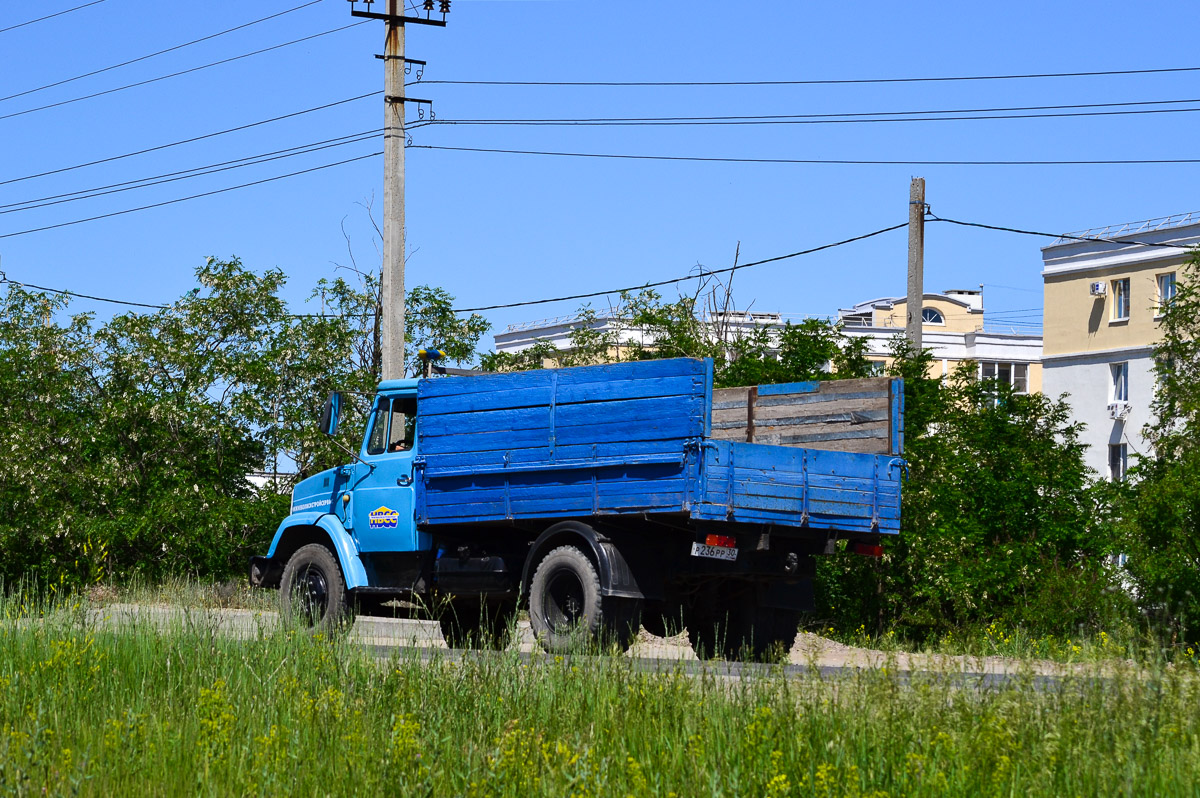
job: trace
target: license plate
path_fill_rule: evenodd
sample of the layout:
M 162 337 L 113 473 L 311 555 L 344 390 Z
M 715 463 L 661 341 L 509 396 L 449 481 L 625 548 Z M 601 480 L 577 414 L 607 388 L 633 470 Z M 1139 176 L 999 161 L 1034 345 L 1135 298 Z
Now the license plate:
M 731 561 L 737 560 L 738 548 L 719 547 L 698 543 L 692 543 L 691 556 L 703 557 Z

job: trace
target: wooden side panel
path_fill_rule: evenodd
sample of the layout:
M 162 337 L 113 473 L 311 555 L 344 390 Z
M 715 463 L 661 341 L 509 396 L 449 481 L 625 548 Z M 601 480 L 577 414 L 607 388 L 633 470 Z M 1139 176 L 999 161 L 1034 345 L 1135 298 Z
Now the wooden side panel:
M 890 378 L 862 379 L 768 385 L 746 388 L 719 389 L 713 392 L 712 435 L 713 439 L 875 454 L 901 454 L 903 446 L 903 398 L 902 381 Z
M 811 529 L 892 534 L 899 533 L 901 468 L 899 458 L 884 455 L 868 456 L 853 453 L 726 442 L 714 443 L 706 448 L 701 484 L 706 487 L 699 503 L 693 510 L 694 518 L 804 527 Z
M 418 502 L 420 524 L 485 522 L 510 519 L 564 517 L 629 512 L 684 512 L 688 504 L 698 448 L 708 424 L 711 389 L 711 362 L 693 359 L 676 359 L 507 374 L 424 380 L 418 388 L 418 456 L 422 471 Z

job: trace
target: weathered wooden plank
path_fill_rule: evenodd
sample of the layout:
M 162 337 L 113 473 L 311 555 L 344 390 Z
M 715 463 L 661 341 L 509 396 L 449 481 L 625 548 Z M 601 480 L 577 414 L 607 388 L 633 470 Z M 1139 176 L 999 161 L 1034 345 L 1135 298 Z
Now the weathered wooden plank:
M 728 408 L 714 409 L 712 412 L 712 421 L 714 425 L 726 423 L 735 422 L 745 425 L 746 417 L 746 404 L 742 403 L 740 406 Z
M 888 397 L 881 393 L 878 397 L 850 399 L 834 403 L 780 404 L 764 405 L 761 401 L 756 404 L 755 415 L 756 420 L 786 417 L 800 417 L 859 413 L 879 413 L 881 418 L 886 418 L 888 410 Z
M 791 420 L 783 419 L 765 425 L 760 431 L 758 442 L 765 442 L 767 435 L 786 436 L 810 435 L 815 436 L 827 435 L 834 439 L 841 437 L 850 438 L 877 437 L 886 441 L 890 433 L 886 419 L 854 424 L 839 421 L 806 423 L 787 423 Z

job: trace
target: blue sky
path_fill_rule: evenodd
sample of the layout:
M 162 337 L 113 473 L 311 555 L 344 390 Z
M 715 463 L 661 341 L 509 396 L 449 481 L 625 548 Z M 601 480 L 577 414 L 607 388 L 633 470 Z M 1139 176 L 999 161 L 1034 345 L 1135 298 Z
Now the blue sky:
M 604 160 L 411 149 L 408 153 L 408 282 L 442 286 L 468 307 L 630 286 L 730 264 L 739 241 L 743 263 L 812 247 L 905 221 L 910 176 L 924 176 L 932 211 L 944 217 L 1057 232 L 1200 210 L 1194 187 L 1200 165 L 986 166 L 785 165 Z M 428 61 L 426 80 L 609 81 L 744 81 L 915 77 L 1191 67 L 1190 48 L 1171 35 L 1171 15 L 1131 13 L 1128 4 L 1070 3 L 951 4 L 730 2 L 601 3 L 582 0 L 454 0 L 448 28 L 409 27 L 408 56 Z M 364 203 L 382 211 L 382 159 L 377 157 L 228 193 L 28 235 L 9 233 L 179 198 L 372 153 L 382 145 L 367 141 L 222 173 L 0 216 L 0 267 L 13 279 L 146 303 L 170 301 L 195 285 L 193 272 L 206 255 L 239 256 L 252 268 L 280 267 L 290 276 L 287 297 L 300 311 L 315 282 L 348 261 L 342 220 L 361 265 L 377 262 Z M 674 127 L 562 127 L 428 126 L 412 131 L 415 145 L 748 158 L 907 160 L 1196 158 L 1195 113 L 1066 118 L 814 125 Z M 296 45 L 105 96 L 0 119 L 0 181 L 143 149 L 381 90 L 383 23 L 370 22 Z M 1174 100 L 1200 97 L 1200 72 L 1059 79 L 816 86 L 591 88 L 430 85 L 409 87 L 410 95 L 431 98 L 438 119 L 704 116 L 841 113 Z M 130 0 L 108 1 L 0 34 L 0 97 L 15 94 L 299 6 L 304 0 L 159 5 Z M 106 164 L 0 185 L 1 206 L 171 172 L 372 130 L 382 125 L 382 99 L 370 98 L 294 118 Z M 861 243 L 740 272 L 734 286 L 740 307 L 825 316 L 862 299 L 905 292 L 906 238 L 902 230 Z M 927 227 L 926 286 L 931 290 L 984 285 L 988 313 L 1040 308 L 1040 239 L 939 224 Z M 274 20 L 120 69 L 0 102 L 0 116 L 163 75 L 350 24 L 349 3 L 325 0 Z M 569 313 L 579 302 L 488 312 L 495 327 Z M 80 0 L 33 5 L 0 2 L 0 28 L 80 4 Z M 108 315 L 114 308 L 79 300 L 72 307 Z

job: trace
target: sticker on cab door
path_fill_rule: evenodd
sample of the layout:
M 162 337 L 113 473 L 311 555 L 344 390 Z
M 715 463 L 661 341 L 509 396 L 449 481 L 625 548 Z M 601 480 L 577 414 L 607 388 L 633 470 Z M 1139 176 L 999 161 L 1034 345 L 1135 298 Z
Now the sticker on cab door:
M 369 514 L 369 527 L 372 529 L 393 529 L 397 527 L 399 513 L 385 506 L 381 506 Z

